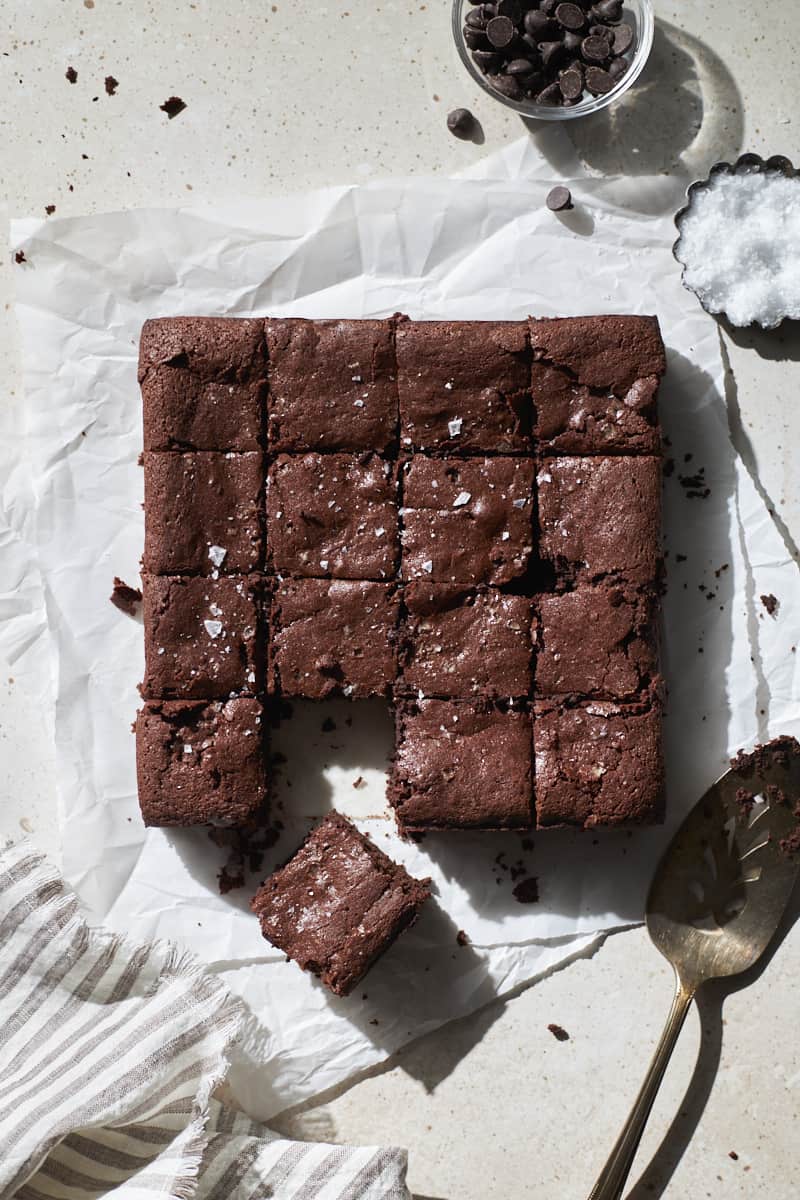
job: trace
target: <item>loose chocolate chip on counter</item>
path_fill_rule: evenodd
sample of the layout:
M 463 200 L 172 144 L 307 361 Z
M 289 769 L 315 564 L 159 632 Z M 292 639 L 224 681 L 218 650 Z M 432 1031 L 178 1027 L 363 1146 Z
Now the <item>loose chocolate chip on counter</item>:
M 570 69 L 561 74 L 558 82 L 561 93 L 565 100 L 573 100 L 577 99 L 581 96 L 583 89 L 583 79 L 578 70 Z
M 552 211 L 557 212 L 567 210 L 573 208 L 571 193 L 567 187 L 558 185 L 551 189 L 546 198 L 546 206 Z
M 475 119 L 472 113 L 467 108 L 458 108 L 451 111 L 447 117 L 447 126 L 449 131 L 456 137 L 462 140 L 469 140 L 473 135 L 475 128 Z
M 558 4 L 555 10 L 555 16 L 556 20 L 563 29 L 574 31 L 582 29 L 585 23 L 585 14 L 578 4 L 567 2 L 563 2 Z
M 615 80 L 607 71 L 600 67 L 592 66 L 586 70 L 585 80 L 587 89 L 594 95 L 600 95 L 605 94 L 612 90 L 615 85 Z
M 168 99 L 159 107 L 161 111 L 165 112 L 170 120 L 171 120 L 181 113 L 186 108 L 186 104 L 180 97 L 173 96 Z
M 634 36 L 633 28 L 625 22 L 617 27 L 614 32 L 613 47 L 613 51 L 616 56 L 620 56 L 626 53 L 632 44 Z
M 515 27 L 510 18 L 503 16 L 491 18 L 486 27 L 486 33 L 490 43 L 496 48 L 501 49 L 511 44 L 515 36 Z
M 605 62 L 610 57 L 610 49 L 608 41 L 605 38 L 597 36 L 589 36 L 582 41 L 581 52 L 584 59 L 589 63 L 598 64 Z

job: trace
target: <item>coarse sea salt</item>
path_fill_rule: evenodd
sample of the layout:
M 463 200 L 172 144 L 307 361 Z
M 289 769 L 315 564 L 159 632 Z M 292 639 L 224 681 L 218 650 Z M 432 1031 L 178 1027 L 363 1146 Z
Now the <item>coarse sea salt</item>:
M 221 567 L 227 553 L 227 549 L 216 545 L 210 545 L 208 551 L 208 556 L 211 561 L 217 568 Z
M 713 313 L 724 312 L 733 325 L 744 326 L 757 322 L 767 327 L 777 325 L 784 317 L 800 318 L 800 178 L 788 178 L 777 171 L 712 175 L 707 185 L 696 189 L 680 224 L 680 237 L 675 248 L 676 257 L 684 266 L 684 283 L 696 293 L 705 307 Z

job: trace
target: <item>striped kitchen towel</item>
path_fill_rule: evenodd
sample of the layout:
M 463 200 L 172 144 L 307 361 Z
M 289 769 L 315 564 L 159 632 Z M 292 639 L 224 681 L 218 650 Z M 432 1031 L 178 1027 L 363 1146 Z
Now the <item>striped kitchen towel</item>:
M 241 1004 L 192 957 L 163 944 L 138 945 L 86 924 L 75 895 L 28 842 L 0 848 L 0 1200 L 98 1200 L 109 1195 L 130 1200 L 193 1200 L 408 1200 L 405 1151 L 290 1142 L 214 1101 L 212 1094 L 225 1075 L 228 1053 L 244 1018 Z

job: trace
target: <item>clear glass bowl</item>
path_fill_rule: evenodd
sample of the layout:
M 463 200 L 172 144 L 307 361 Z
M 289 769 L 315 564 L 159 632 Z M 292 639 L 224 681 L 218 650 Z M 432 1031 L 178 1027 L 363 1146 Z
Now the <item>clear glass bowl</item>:
M 567 121 L 598 112 L 612 104 L 627 92 L 640 76 L 651 51 L 654 34 L 654 16 L 651 0 L 626 0 L 622 18 L 635 30 L 629 70 L 608 93 L 598 96 L 587 96 L 574 106 L 567 107 L 540 105 L 532 100 L 515 101 L 494 89 L 488 79 L 473 61 L 463 35 L 464 15 L 474 6 L 467 0 L 453 0 L 452 13 L 452 30 L 457 49 L 464 66 L 478 85 L 497 101 L 526 117 L 547 121 Z

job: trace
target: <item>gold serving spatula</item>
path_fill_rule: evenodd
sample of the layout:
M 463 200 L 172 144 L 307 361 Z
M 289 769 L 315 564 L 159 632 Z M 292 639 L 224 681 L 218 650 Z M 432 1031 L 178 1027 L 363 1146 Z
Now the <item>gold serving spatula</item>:
M 620 1200 L 661 1081 L 697 988 L 711 979 L 739 974 L 755 965 L 775 933 L 796 882 L 800 865 L 800 753 L 792 739 L 780 739 L 750 756 L 756 761 L 752 770 L 730 770 L 712 785 L 678 830 L 661 861 L 647 898 L 646 924 L 653 942 L 675 969 L 675 993 L 666 1025 L 631 1113 L 588 1200 Z

